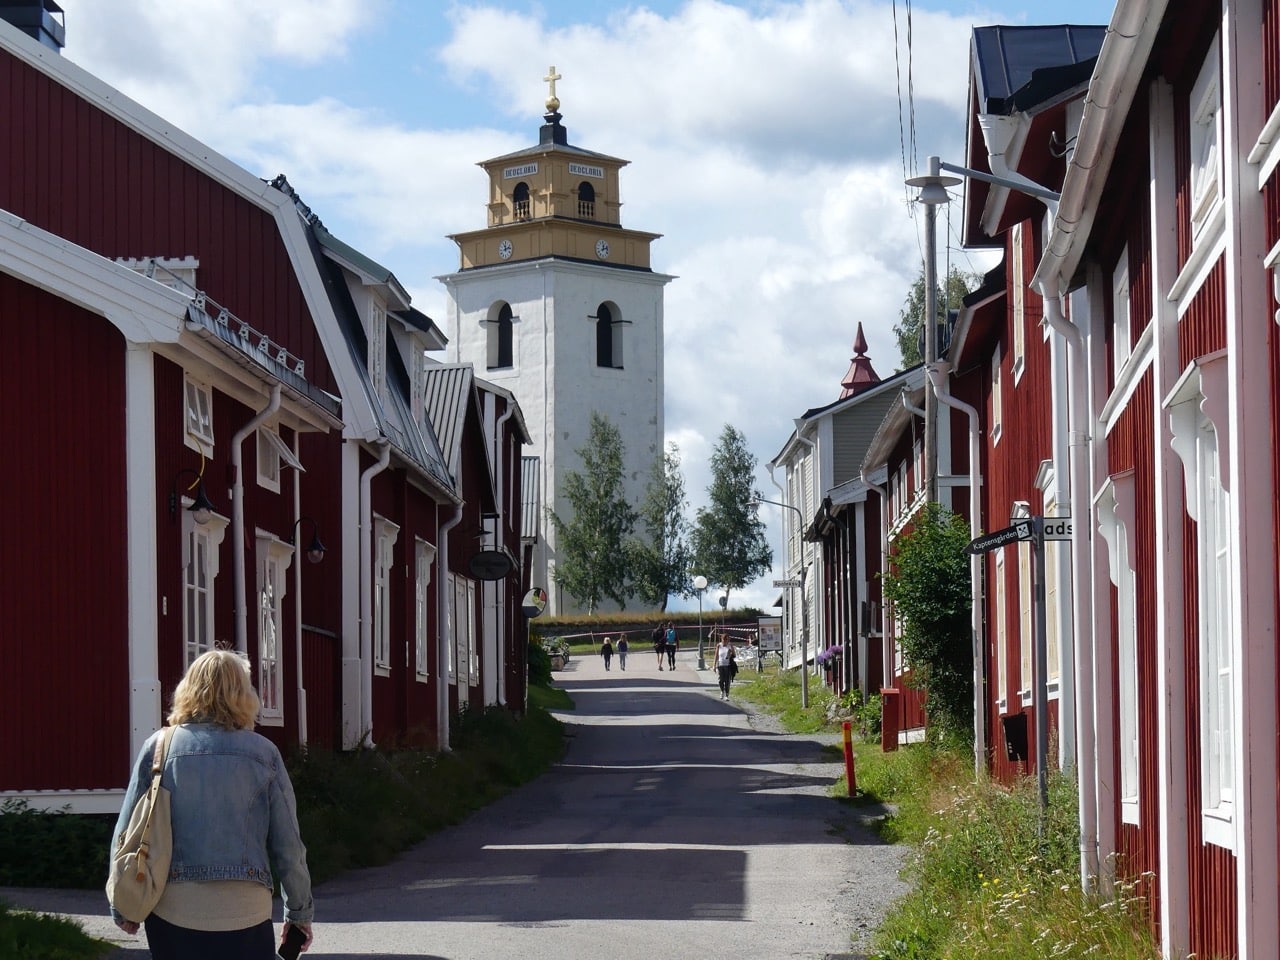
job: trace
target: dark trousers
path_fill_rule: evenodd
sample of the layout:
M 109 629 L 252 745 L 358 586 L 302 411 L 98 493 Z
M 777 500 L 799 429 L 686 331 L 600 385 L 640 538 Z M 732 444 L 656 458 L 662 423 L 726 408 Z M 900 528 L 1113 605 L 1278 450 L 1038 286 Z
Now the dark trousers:
M 146 919 L 145 926 L 151 957 L 155 960 L 272 960 L 277 957 L 274 929 L 270 920 L 249 928 L 233 931 L 200 931 L 179 927 L 153 915 Z
M 733 666 L 725 664 L 717 667 L 719 682 L 719 688 L 726 696 L 729 692 L 733 676 Z
M 666 648 L 666 652 L 669 666 L 674 670 L 676 657 L 676 646 L 668 644 Z

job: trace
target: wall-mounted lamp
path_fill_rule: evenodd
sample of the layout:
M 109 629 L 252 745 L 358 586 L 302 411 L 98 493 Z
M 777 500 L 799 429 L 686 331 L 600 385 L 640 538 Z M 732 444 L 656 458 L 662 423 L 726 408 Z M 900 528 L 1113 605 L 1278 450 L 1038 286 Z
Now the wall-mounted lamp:
M 201 525 L 208 524 L 215 511 L 215 507 L 208 497 L 203 480 L 203 468 L 200 472 L 188 468 L 180 471 L 174 478 L 169 496 L 169 510 L 171 521 L 176 519 L 179 501 L 178 480 L 185 475 L 192 475 L 195 479 L 183 492 L 189 492 L 192 488 L 196 490 L 193 502 L 187 507 L 195 523 Z
M 323 561 L 326 550 L 318 535 L 318 525 L 314 519 L 304 516 L 295 522 L 289 541 L 290 546 L 295 545 L 296 535 L 298 526 L 305 521 L 311 523 L 313 535 L 306 552 L 307 559 L 314 564 Z

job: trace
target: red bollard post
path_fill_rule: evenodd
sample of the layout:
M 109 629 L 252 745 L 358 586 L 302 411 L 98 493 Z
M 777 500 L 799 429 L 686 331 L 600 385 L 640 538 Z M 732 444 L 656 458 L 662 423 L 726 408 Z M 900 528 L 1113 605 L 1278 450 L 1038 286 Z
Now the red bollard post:
M 847 785 L 847 795 L 851 797 L 857 793 L 854 755 L 852 747 L 851 722 L 846 720 L 843 724 L 843 744 Z

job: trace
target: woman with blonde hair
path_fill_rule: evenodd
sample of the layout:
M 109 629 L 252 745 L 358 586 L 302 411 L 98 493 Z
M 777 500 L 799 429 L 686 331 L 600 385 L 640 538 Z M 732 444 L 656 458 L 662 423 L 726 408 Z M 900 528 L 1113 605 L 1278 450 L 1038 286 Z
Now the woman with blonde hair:
M 173 849 L 171 870 L 161 899 L 144 923 L 153 960 L 212 960 L 233 957 L 249 960 L 272 960 L 276 955 L 272 910 L 272 863 L 276 869 L 286 912 L 282 940 L 293 926 L 306 936 L 302 950 L 310 946 L 313 905 L 311 885 L 297 819 L 294 792 L 281 755 L 273 743 L 253 730 L 260 707 L 246 656 L 231 650 L 212 650 L 195 659 L 175 690 L 168 722 L 174 729 L 161 776 L 161 786 L 170 791 Z M 145 743 L 135 763 L 114 836 L 123 835 L 135 804 L 148 787 L 158 732 Z M 112 910 L 113 919 L 124 932 L 135 934 L 140 926 Z

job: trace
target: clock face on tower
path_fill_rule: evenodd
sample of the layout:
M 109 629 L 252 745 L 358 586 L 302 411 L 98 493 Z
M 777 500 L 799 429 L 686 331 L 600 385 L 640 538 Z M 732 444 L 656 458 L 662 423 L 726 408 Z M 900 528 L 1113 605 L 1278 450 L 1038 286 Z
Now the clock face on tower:
M 513 250 L 512 242 L 508 239 L 502 239 L 498 245 L 498 254 L 500 258 L 504 260 L 511 257 Z
M 597 257 L 601 259 L 607 259 L 610 252 L 610 247 L 607 241 L 603 239 L 601 239 L 596 242 L 595 250 Z

